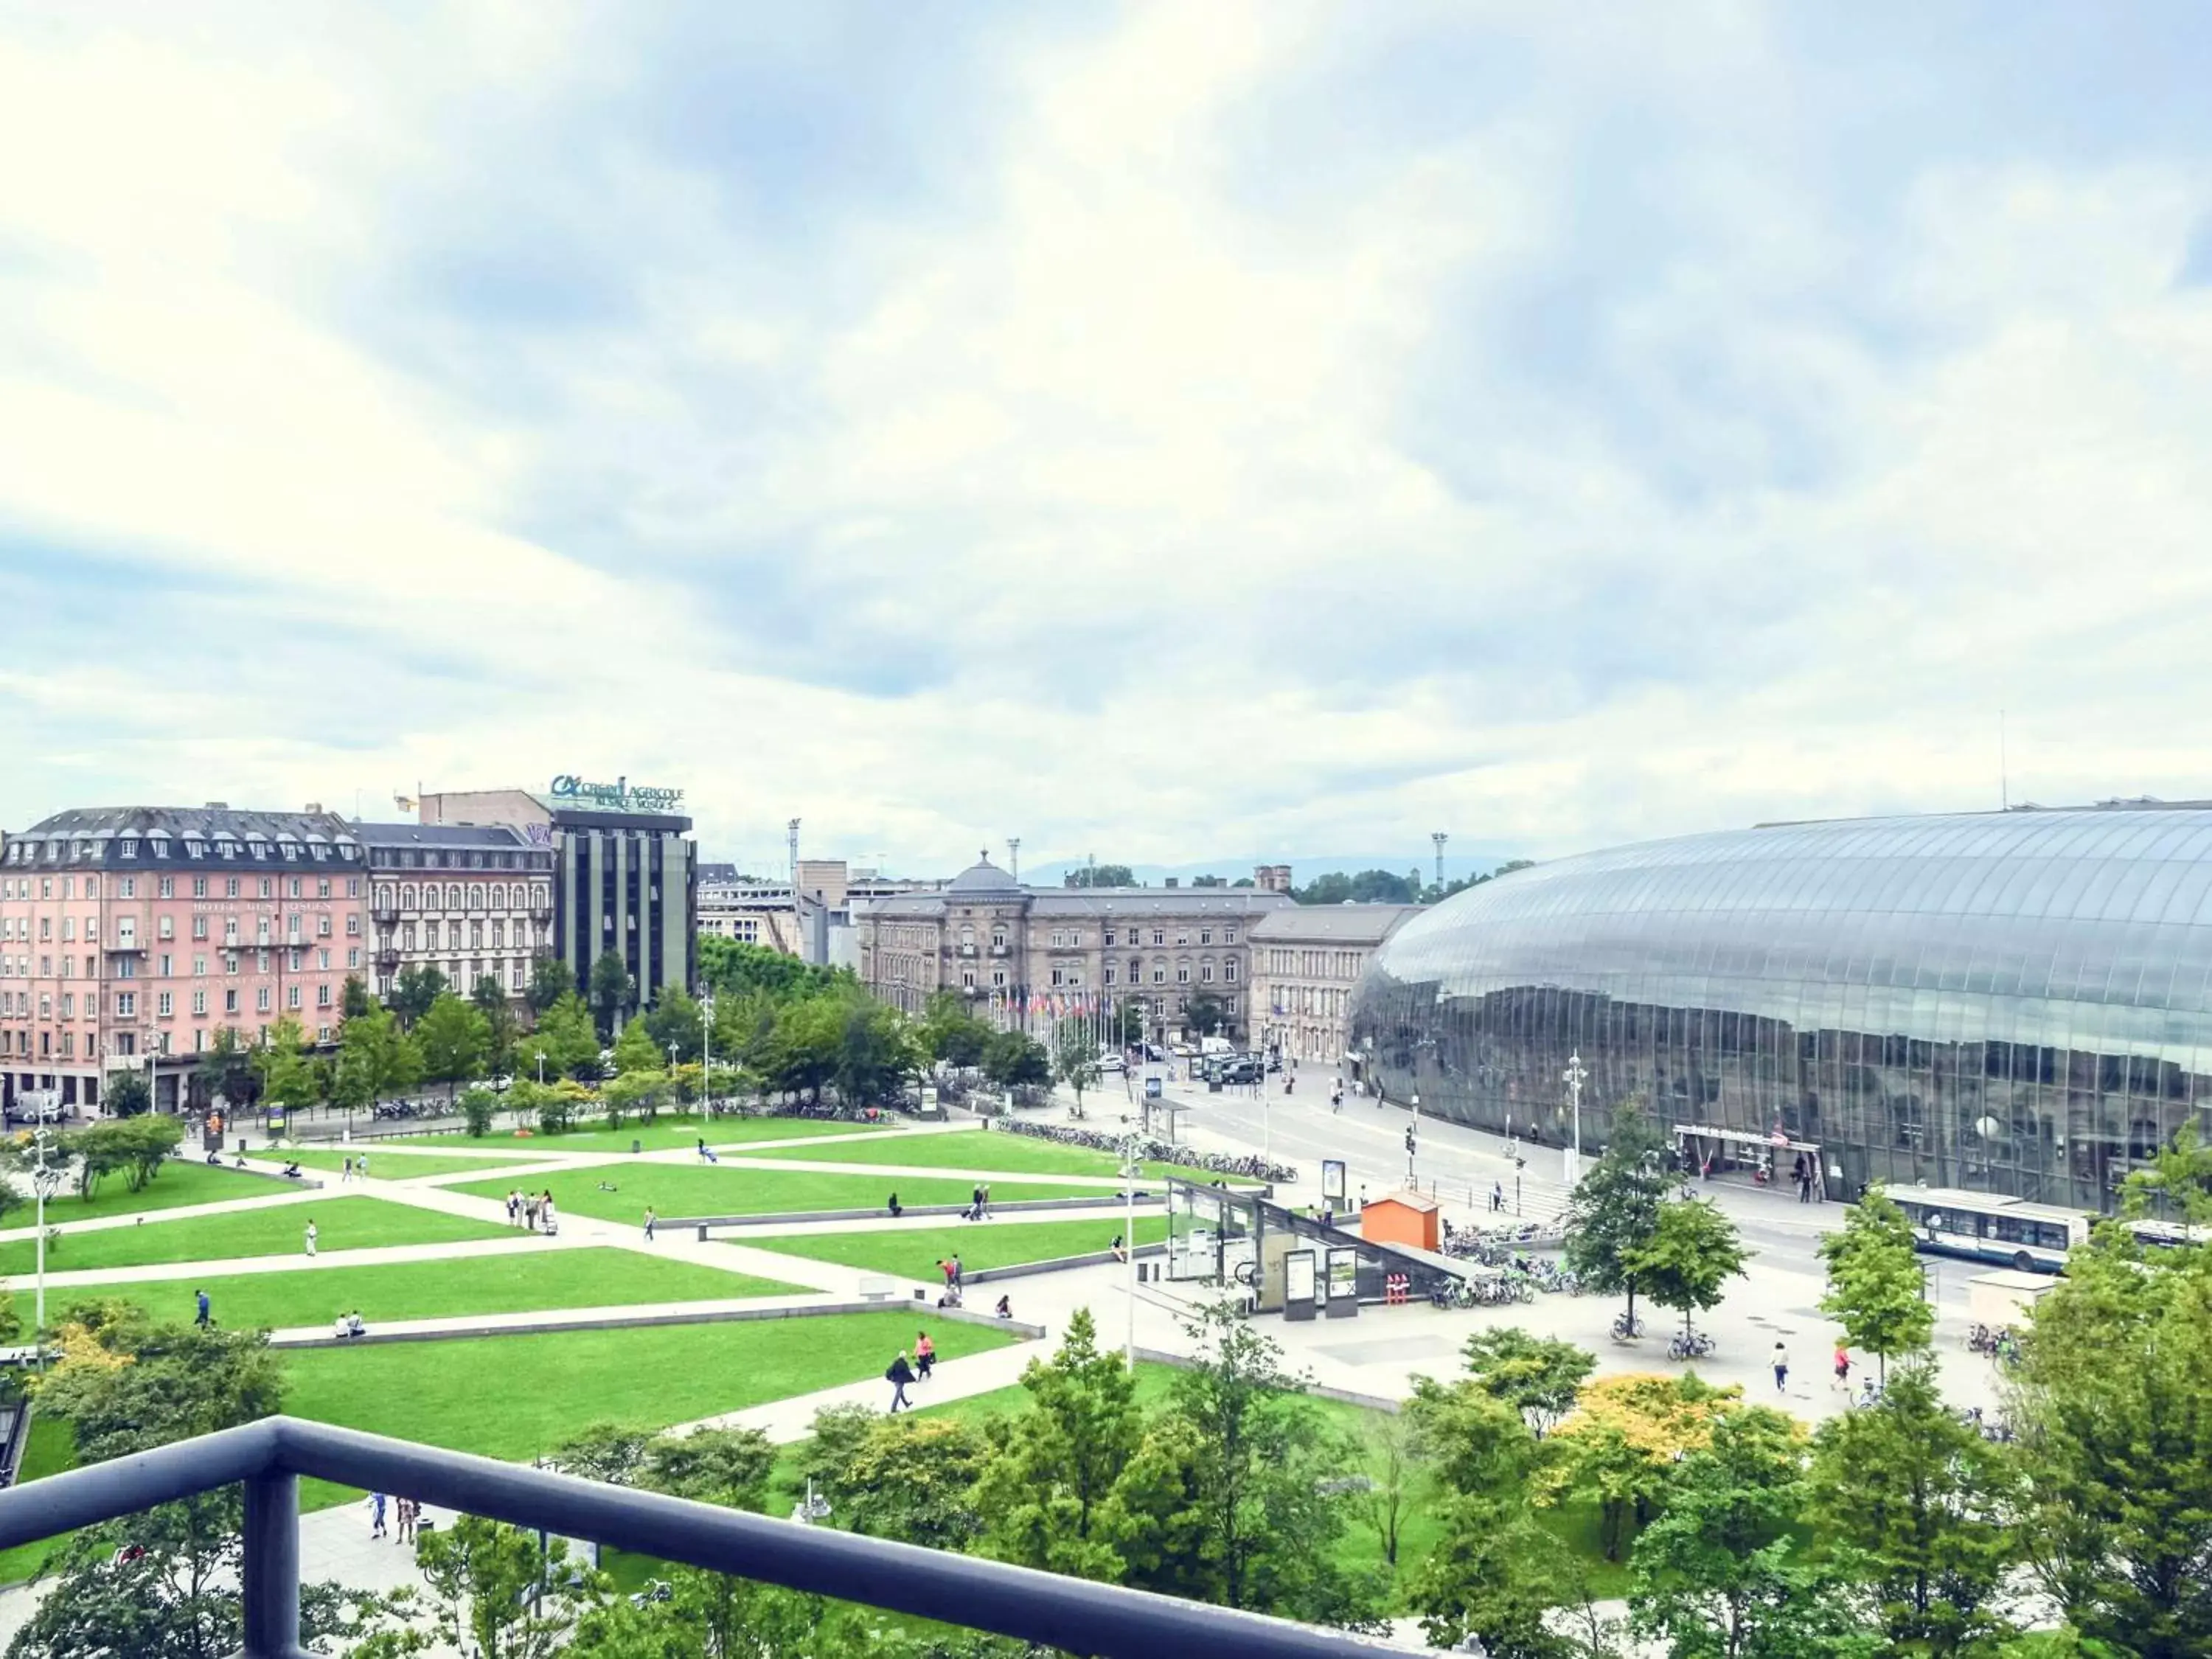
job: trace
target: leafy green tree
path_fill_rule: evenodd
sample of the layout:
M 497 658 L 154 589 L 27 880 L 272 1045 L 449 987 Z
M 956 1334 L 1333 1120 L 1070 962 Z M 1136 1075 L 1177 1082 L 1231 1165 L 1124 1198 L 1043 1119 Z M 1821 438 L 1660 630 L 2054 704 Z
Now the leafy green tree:
M 1871 1188 L 1847 1211 L 1843 1229 L 1823 1236 L 1816 1248 L 1827 1267 L 1827 1288 L 1819 1306 L 1843 1327 L 1849 1345 L 1877 1356 L 1878 1373 L 1886 1382 L 1887 1358 L 1926 1349 L 1933 1332 L 1936 1311 L 1927 1298 L 1911 1225 L 1903 1211 L 1878 1188 Z
M 540 952 L 533 957 L 526 1000 L 534 1012 L 542 1015 L 565 997 L 578 991 L 575 975 L 565 961 L 549 952 Z
M 401 969 L 394 981 L 388 1005 L 404 1028 L 410 1030 L 427 1014 L 440 997 L 448 994 L 450 988 L 444 974 L 433 964 L 411 964 Z
M 1420 885 L 1417 872 L 1408 877 L 1372 867 L 1350 877 L 1339 871 L 1320 876 L 1302 888 L 1293 888 L 1291 897 L 1302 905 L 1328 905 L 1346 903 L 1412 903 L 1419 897 Z
M 1362 1624 L 1375 1615 L 1382 1591 L 1382 1575 L 1349 1571 L 1336 1551 L 1352 1508 L 1341 1477 L 1358 1455 L 1331 1435 L 1304 1394 L 1304 1381 L 1281 1370 L 1279 1348 L 1227 1301 L 1202 1307 L 1185 1323 L 1194 1359 L 1171 1379 L 1166 1410 L 1187 1431 L 1147 1438 L 1115 1487 L 1103 1532 L 1130 1566 L 1130 1582 L 1172 1593 L 1200 1592 L 1228 1606 L 1326 1624 Z
M 842 998 L 822 994 L 787 1003 L 772 1012 L 768 1027 L 748 1048 L 745 1056 L 771 1089 L 810 1097 L 817 1097 L 838 1073 L 844 1037 L 844 1011 Z
M 998 1420 L 992 1460 L 975 1491 L 976 1507 L 988 1520 L 983 1551 L 999 1559 L 1048 1571 L 1110 1582 L 1120 1579 L 1124 1567 L 1119 1556 L 1099 1535 L 1099 1514 L 1118 1475 L 1136 1450 L 1142 1431 L 1133 1377 L 1116 1354 L 1100 1352 L 1090 1310 L 1079 1308 L 1069 1320 L 1061 1344 L 1050 1361 L 1031 1360 L 1020 1379 L 1033 1409 Z
M 454 1651 L 467 1649 L 496 1659 L 548 1659 L 562 1650 L 581 1616 L 605 1601 L 611 1586 L 605 1575 L 580 1564 L 570 1564 L 567 1540 L 553 1538 L 541 1547 L 538 1532 L 464 1514 L 448 1528 L 422 1533 L 416 1556 L 441 1640 Z
M 859 982 L 849 969 L 812 965 L 770 948 L 707 934 L 697 939 L 702 981 L 714 988 L 718 997 L 762 993 L 776 1003 L 814 996 L 833 990 L 855 990 Z
M 483 1076 L 491 1040 L 489 1024 L 482 1012 L 451 993 L 442 993 L 417 1022 L 412 1035 L 420 1046 L 426 1079 L 447 1085 L 450 1101 L 459 1085 Z
M 1902 1365 L 1877 1404 L 1831 1419 L 1819 1431 L 1811 1475 L 1812 1514 L 1828 1544 L 1855 1552 L 1855 1569 L 1873 1585 L 1882 1626 L 1893 1650 L 1942 1659 L 1987 1654 L 2013 1631 L 1998 1610 L 2014 1554 L 2007 1515 L 2014 1498 L 2010 1458 L 1950 1410 L 1940 1393 L 1933 1358 L 1923 1353 Z
M 588 1480 L 623 1486 L 635 1486 L 645 1466 L 647 1446 L 653 1442 L 652 1431 L 604 1419 L 589 1425 L 550 1450 L 549 1458 L 562 1472 Z
M 270 1105 L 296 1111 L 313 1104 L 319 1097 L 315 1073 L 300 1021 L 288 1013 L 269 1030 L 266 1041 L 254 1052 L 252 1062 L 260 1077 L 262 1097 Z
M 1201 1036 L 1216 1035 L 1225 1028 L 1227 1022 L 1226 1006 L 1222 998 L 1211 992 L 1202 991 L 1190 998 L 1185 1011 L 1185 1018 L 1189 1029 Z
M 398 1097 L 419 1085 L 424 1074 L 423 1054 L 414 1035 L 403 1030 L 391 1011 L 373 1004 L 368 1012 L 346 1021 L 341 1029 L 333 1092 L 342 1102 L 357 1109 L 383 1099 Z
M 602 952 L 594 963 L 589 975 L 588 1000 L 594 1014 L 599 1036 L 603 1044 L 611 1041 L 614 1032 L 635 1002 L 637 987 L 622 957 L 611 950 Z
M 854 1531 L 939 1549 L 963 1549 L 981 1531 L 982 1521 L 972 1495 L 989 1459 L 989 1446 L 980 1432 L 961 1419 L 878 1418 L 854 1449 L 838 1477 L 844 1496 L 840 1513 Z
M 2212 1248 L 2162 1250 L 2147 1265 L 2124 1231 L 2106 1226 L 2070 1253 L 2066 1274 L 2038 1300 L 2009 1410 L 2020 1435 L 2016 1453 L 2027 1485 L 2017 1533 L 2039 1585 L 2084 1637 L 2144 1659 L 2174 1659 L 2212 1651 L 2212 1413 L 2207 1409 L 2204 1379 L 2212 1376 Z
M 921 1055 L 905 1020 L 891 1006 L 865 996 L 843 996 L 835 1079 L 841 1098 L 850 1106 L 896 1103 L 905 1080 L 921 1067 Z
M 658 1047 L 643 1020 L 633 1020 L 624 1027 L 613 1048 L 613 1064 L 617 1075 L 662 1071 L 670 1062 L 665 1051 Z
M 1717 1306 L 1723 1297 L 1728 1279 L 1741 1277 L 1748 1256 L 1735 1224 L 1709 1200 L 1690 1199 L 1662 1203 L 1657 1225 L 1650 1239 L 1625 1257 L 1621 1265 L 1634 1282 L 1641 1284 L 1651 1302 L 1682 1312 L 1685 1333 L 1690 1331 L 1693 1313 Z
M 1607 1560 L 1618 1560 L 1632 1528 L 1644 1526 L 1662 1504 L 1674 1469 L 1687 1455 L 1709 1444 L 1713 1428 L 1724 1416 L 1741 1407 L 1741 1388 L 1718 1389 L 1689 1371 L 1680 1375 L 1618 1374 L 1596 1378 L 1583 1386 L 1575 1410 L 1549 1437 L 1549 1484 L 1593 1501 L 1599 1510 L 1601 1548 Z
M 253 1064 L 253 1048 L 242 1042 L 235 1027 L 218 1027 L 209 1046 L 196 1064 L 193 1074 L 194 1087 L 204 1097 L 218 1097 L 234 1111 L 250 1112 L 261 1097 L 261 1079 Z
M 1064 886 L 1070 888 L 1087 889 L 1136 887 L 1139 884 L 1131 867 L 1124 864 L 1091 865 L 1070 869 L 1064 875 Z
M 1049 1084 L 1052 1078 L 1051 1058 L 1041 1042 L 1020 1031 L 1010 1030 L 994 1033 L 986 1044 L 982 1064 L 986 1078 L 1000 1088 L 1041 1087 Z
M 811 1434 L 799 1448 L 797 1474 L 800 1484 L 811 1487 L 815 1496 L 831 1504 L 833 1513 L 842 1511 L 846 1496 L 845 1476 L 860 1446 L 879 1420 L 878 1413 L 856 1403 L 818 1408 L 814 1417 Z
M 1636 1103 L 1627 1101 L 1617 1108 L 1605 1149 L 1576 1186 L 1566 1212 L 1565 1257 L 1569 1266 L 1588 1285 L 1607 1293 L 1626 1292 L 1628 1316 L 1634 1318 L 1638 1279 L 1630 1261 L 1656 1235 L 1668 1182 L 1661 1160 L 1664 1142 L 1656 1125 Z
M 942 991 L 928 1000 L 920 1037 L 930 1058 L 963 1070 L 981 1066 L 992 1028 L 969 1012 L 960 997 Z
M 1534 1336 L 1516 1326 L 1480 1329 L 1462 1348 L 1472 1381 L 1485 1393 L 1516 1410 L 1536 1437 L 1546 1435 L 1574 1408 L 1581 1388 L 1595 1367 L 1595 1355 L 1568 1341 Z
M 547 1079 L 565 1077 L 590 1080 L 599 1077 L 601 1047 L 589 1012 L 580 997 L 572 992 L 560 999 L 540 1016 L 536 1030 L 517 1047 L 517 1075 L 537 1078 L 540 1056 Z
M 1638 1638 L 1664 1642 L 1673 1659 L 1869 1659 L 1882 1644 L 1864 1607 L 1866 1597 L 1849 1573 L 1832 1565 L 1801 1559 L 1792 1536 L 1806 1501 L 1805 1453 L 1799 1425 L 1784 1413 L 1749 1407 L 1714 1424 L 1710 1445 L 1686 1455 L 1670 1484 L 1666 1509 L 1643 1533 L 1632 1553 L 1631 1624 Z
M 763 1510 L 776 1459 L 775 1448 L 763 1431 L 746 1428 L 706 1429 L 657 1437 L 647 1444 L 635 1482 L 647 1489 L 673 1496 L 756 1512 Z
M 134 1070 L 111 1073 L 106 1079 L 103 1103 L 107 1113 L 120 1117 L 135 1116 L 149 1111 L 151 1103 L 150 1092 L 144 1075 Z
M 349 974 L 345 976 L 341 993 L 341 1020 L 349 1020 L 367 1014 L 371 1006 L 371 997 L 365 982 L 359 974 Z
M 654 1006 L 644 1014 L 641 1023 L 659 1052 L 665 1057 L 673 1048 L 677 1063 L 696 1062 L 702 1058 L 702 1043 L 705 1018 L 700 1004 L 681 987 L 671 985 L 661 991 Z
M 184 1138 L 184 1125 L 173 1117 L 143 1114 L 135 1118 L 97 1121 L 60 1136 L 56 1143 L 61 1156 L 75 1162 L 75 1184 L 79 1196 L 88 1200 L 95 1194 L 101 1182 L 111 1174 L 123 1174 L 129 1191 L 142 1192 L 161 1172 Z
M 499 1104 L 499 1096 L 489 1089 L 479 1086 L 471 1088 L 462 1093 L 458 1103 L 465 1124 L 466 1133 L 472 1137 L 481 1138 L 489 1133 Z
M 1064 1024 L 1058 1034 L 1052 1056 L 1056 1080 L 1073 1091 L 1076 1097 L 1075 1115 L 1083 1116 L 1082 1099 L 1086 1090 L 1097 1086 L 1103 1075 L 1096 1038 L 1087 1026 L 1079 1023 Z
M 488 1036 L 485 1059 L 491 1076 L 507 1075 L 510 1068 L 518 1029 L 512 1003 L 495 975 L 480 975 L 471 992 L 470 1001 L 485 1020 Z

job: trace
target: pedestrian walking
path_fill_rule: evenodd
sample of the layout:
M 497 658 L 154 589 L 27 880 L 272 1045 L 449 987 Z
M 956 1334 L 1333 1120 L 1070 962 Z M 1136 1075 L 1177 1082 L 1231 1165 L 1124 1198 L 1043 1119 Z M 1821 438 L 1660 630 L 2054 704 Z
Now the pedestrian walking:
M 918 1333 L 915 1351 L 918 1372 L 917 1380 L 927 1380 L 932 1373 L 934 1359 L 934 1345 L 925 1329 Z
M 365 1182 L 369 1176 L 369 1155 L 364 1152 L 356 1158 L 356 1172 L 359 1178 Z
M 1363 1212 L 1368 1202 L 1366 1189 L 1364 1184 L 1360 1188 L 1358 1197 L 1359 1208 Z
M 311 1218 L 306 1224 L 304 1233 L 305 1254 L 310 1257 L 316 1256 L 319 1234 L 315 1223 Z
M 699 1158 L 702 1162 L 707 1161 L 708 1157 L 708 1150 L 702 1136 L 696 1139 L 696 1152 Z
M 977 1220 L 983 1218 L 985 1188 L 979 1183 L 973 1188 L 971 1194 L 971 1205 L 969 1218 Z
M 1851 1365 L 1850 1357 L 1846 1347 L 1839 1344 L 1834 1352 L 1833 1363 L 1835 1386 L 1848 1393 L 1849 1376 Z
M 557 1222 L 553 1198 L 549 1190 L 542 1194 L 539 1208 L 545 1236 L 555 1237 L 557 1232 Z
M 368 1501 L 372 1513 L 372 1539 L 386 1538 L 386 1496 L 380 1491 L 370 1494 Z
M 538 1202 L 534 1194 L 523 1199 L 524 1224 L 528 1230 L 535 1231 L 538 1224 Z
M 1340 1082 L 1333 1087 L 1331 1097 L 1331 1109 L 1333 1114 L 1340 1114 L 1343 1098 L 1342 1087 Z
M 952 1261 L 949 1259 L 941 1259 L 937 1265 L 943 1277 L 945 1288 L 949 1291 L 953 1288 L 955 1281 L 955 1270 Z
M 209 1328 L 211 1323 L 211 1304 L 210 1294 L 203 1288 L 196 1291 L 197 1325 L 202 1328 Z
M 988 1182 L 981 1187 L 981 1200 L 980 1218 L 987 1219 L 990 1198 L 990 1188 Z
M 506 1201 L 507 1216 L 510 1226 L 520 1225 L 522 1204 L 521 1196 L 519 1189 L 511 1189 Z
M 963 1265 L 957 1251 L 951 1258 L 949 1281 L 951 1287 L 957 1291 L 963 1287 Z
M 1491 1200 L 1491 1210 L 1494 1212 L 1501 1212 L 1504 1208 L 1502 1188 L 1502 1182 L 1494 1181 Z
M 396 1515 L 398 1542 L 413 1543 L 416 1541 L 416 1525 L 420 1510 L 420 1501 L 406 1497 L 401 1497 L 396 1502 Z
M 653 1242 L 655 1236 L 656 1214 L 653 1208 L 648 1205 L 644 1211 L 644 1237 L 648 1242 Z
M 905 1395 L 906 1385 L 915 1380 L 915 1374 L 905 1352 L 902 1351 L 886 1371 L 885 1379 L 893 1384 L 894 1393 L 889 1411 L 893 1413 L 902 1407 L 913 1409 Z
M 350 1155 L 343 1158 L 342 1170 L 342 1184 L 351 1182 L 354 1176 L 354 1160 Z
M 1771 1350 L 1771 1361 L 1778 1393 L 1785 1389 L 1789 1366 L 1789 1358 L 1786 1345 L 1778 1339 Z

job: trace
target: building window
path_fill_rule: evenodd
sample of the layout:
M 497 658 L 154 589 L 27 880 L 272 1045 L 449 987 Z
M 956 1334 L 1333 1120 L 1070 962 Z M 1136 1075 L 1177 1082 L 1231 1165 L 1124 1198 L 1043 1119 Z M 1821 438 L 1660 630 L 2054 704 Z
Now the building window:
M 319 1009 L 327 1009 L 332 1006 L 331 988 L 326 982 L 317 987 L 317 1006 Z
M 1224 976 L 1228 982 L 1236 982 L 1238 978 L 1238 965 L 1236 959 L 1231 958 L 1224 963 Z
M 1163 945 L 1166 943 L 1164 929 L 1154 928 L 1152 934 L 1152 943 L 1156 946 Z
M 1200 937 L 1200 943 L 1203 945 L 1212 945 L 1212 929 L 1202 929 Z
M 204 989 L 197 989 L 192 993 L 191 1011 L 194 1015 L 204 1015 L 207 1011 L 207 994 Z
M 1164 964 L 1156 963 L 1152 969 L 1152 982 L 1157 985 L 1164 985 L 1166 981 L 1166 969 Z
M 1187 962 L 1179 962 L 1176 966 L 1176 982 L 1179 985 L 1188 985 L 1191 981 L 1191 972 L 1190 964 Z
M 193 958 L 193 972 L 196 976 L 205 976 L 208 971 L 208 957 L 204 955 L 196 955 Z
M 1209 959 L 1200 963 L 1200 979 L 1202 983 L 1212 984 L 1214 980 L 1214 963 Z
M 257 1012 L 270 1012 L 271 1006 L 271 988 L 265 985 L 257 988 L 256 997 Z
M 136 994 L 132 992 L 117 992 L 115 998 L 116 1014 L 118 1018 L 134 1018 L 136 1014 Z
M 234 988 L 227 988 L 225 992 L 225 1012 L 232 1014 L 237 1013 L 240 1009 L 239 991 Z
M 360 951 L 358 947 L 349 949 L 347 955 L 347 966 L 349 969 L 357 969 L 360 964 Z
M 172 994 L 167 991 L 157 993 L 157 1003 L 156 1012 L 158 1017 L 167 1018 L 173 1014 L 173 1001 Z

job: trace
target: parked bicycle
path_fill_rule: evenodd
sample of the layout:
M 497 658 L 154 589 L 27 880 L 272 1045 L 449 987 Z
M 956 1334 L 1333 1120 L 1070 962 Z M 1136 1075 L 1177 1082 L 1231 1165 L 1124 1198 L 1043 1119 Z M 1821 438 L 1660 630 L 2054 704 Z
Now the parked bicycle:
M 1641 1319 L 1633 1317 L 1625 1311 L 1615 1316 L 1609 1332 L 1613 1340 L 1626 1342 L 1639 1339 L 1645 1332 L 1644 1323 Z
M 1716 1340 L 1705 1332 L 1676 1332 L 1669 1339 L 1667 1352 L 1668 1358 L 1674 1362 L 1706 1358 L 1716 1352 Z

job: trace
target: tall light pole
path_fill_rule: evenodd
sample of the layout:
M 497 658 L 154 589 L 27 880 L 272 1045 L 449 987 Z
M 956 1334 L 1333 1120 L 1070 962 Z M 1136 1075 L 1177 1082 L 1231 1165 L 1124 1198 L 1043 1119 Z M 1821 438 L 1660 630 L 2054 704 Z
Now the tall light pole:
M 1580 1133 L 1580 1097 L 1589 1074 L 1580 1060 L 1578 1051 L 1571 1054 L 1570 1064 L 1561 1075 L 1570 1094 L 1570 1109 L 1573 1125 L 1571 1139 L 1564 1153 L 1564 1175 L 1570 1189 L 1579 1181 L 1581 1154 Z
M 1134 1373 L 1134 1328 L 1137 1296 L 1134 1190 L 1139 1167 L 1138 1158 L 1139 1138 L 1133 1133 L 1125 1138 L 1123 1144 L 1126 1205 L 1126 1219 L 1124 1237 L 1127 1262 L 1127 1320 L 1124 1360 L 1130 1372 Z
M 51 1141 L 50 1131 L 42 1125 L 33 1129 L 33 1140 L 39 1159 L 33 1178 L 36 1206 L 36 1255 L 35 1340 L 43 1355 L 43 1341 L 46 1327 L 46 1228 L 45 1216 L 46 1201 L 59 1187 L 60 1171 L 47 1165 L 46 1157 Z
M 710 988 L 702 991 L 700 1005 L 702 1018 L 702 1111 L 705 1115 L 712 1117 L 711 1070 L 711 1025 L 714 1006 L 714 996 Z
M 1440 894 L 1444 884 L 1444 847 L 1449 839 L 1449 832 L 1432 832 L 1431 836 L 1435 850 L 1436 884 Z
M 1019 836 L 1008 837 L 1007 844 L 1010 856 L 1010 876 L 1014 884 L 1019 885 L 1018 853 L 1022 840 Z

